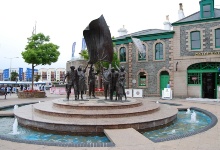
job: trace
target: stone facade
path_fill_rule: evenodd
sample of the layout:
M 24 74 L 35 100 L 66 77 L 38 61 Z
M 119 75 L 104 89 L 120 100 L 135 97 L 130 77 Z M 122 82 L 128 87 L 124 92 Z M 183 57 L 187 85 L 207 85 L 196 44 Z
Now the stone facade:
M 219 51 L 220 49 L 215 48 L 214 44 L 214 35 L 213 33 L 215 29 L 220 28 L 220 21 L 217 21 L 213 22 L 209 22 L 194 24 L 178 26 L 175 26 L 173 29 L 175 32 L 173 40 L 173 45 L 174 49 L 173 54 L 174 58 L 173 63 L 174 68 L 175 68 L 173 72 L 174 76 L 174 83 L 173 81 L 174 87 L 174 96 L 177 97 L 202 97 L 201 92 L 201 86 L 193 87 L 188 86 L 187 81 L 187 70 L 190 65 L 198 63 L 207 62 L 220 62 L 219 55 L 210 55 L 196 56 L 197 51 L 198 52 L 208 52 Z M 200 31 L 201 35 L 201 49 L 199 50 L 192 51 L 191 49 L 190 36 L 190 32 L 192 32 L 193 31 Z M 191 91 L 193 90 L 194 92 Z
M 127 56 L 126 62 L 121 62 L 121 65 L 125 66 L 125 67 L 127 71 L 127 85 L 129 85 L 125 88 L 133 88 L 137 89 L 139 88 L 144 90 L 143 94 L 146 96 L 159 96 L 160 94 L 160 74 L 162 71 L 166 71 L 170 74 L 170 79 L 173 80 L 173 75 L 171 70 L 173 69 L 173 63 L 172 65 L 173 58 L 172 39 L 157 39 L 159 40 L 143 41 L 143 44 L 147 45 L 146 46 L 146 60 L 142 61 L 138 60 L 138 51 L 134 44 L 133 43 L 118 45 L 117 44 L 116 49 L 118 52 L 118 57 L 119 55 L 119 51 L 121 47 L 125 47 L 126 49 L 126 58 Z M 163 56 L 164 56 L 162 60 L 155 60 L 155 46 L 158 42 L 163 44 Z M 138 83 L 138 77 L 140 72 L 144 72 L 146 75 L 146 86 L 139 86 Z M 133 85 L 132 80 L 134 80 L 135 79 L 137 83 Z
M 194 22 L 187 22 L 174 24 L 173 29 L 173 36 L 168 38 L 163 36 L 156 38 L 157 34 L 163 32 L 163 34 L 172 34 L 172 31 L 165 31 L 152 29 L 140 31 L 131 34 L 134 35 L 140 33 L 140 35 L 135 36 L 140 39 L 142 43 L 146 48 L 146 60 L 138 60 L 138 51 L 136 47 L 129 36 L 118 37 L 114 42 L 116 42 L 116 51 L 118 52 L 118 56 L 120 56 L 120 48 L 125 47 L 126 51 L 126 62 L 121 62 L 121 65 L 125 66 L 127 73 L 127 84 L 126 88 L 143 89 L 143 96 L 161 96 L 161 76 L 163 71 L 167 72 L 169 76 L 170 86 L 173 92 L 173 96 L 176 97 L 186 98 L 187 97 L 203 97 L 203 83 L 191 86 L 192 85 L 188 85 L 188 69 L 192 64 L 213 63 L 220 66 L 220 48 L 215 48 L 215 37 L 216 39 L 215 30 L 220 28 L 220 20 L 206 21 L 197 20 Z M 195 50 L 191 48 L 191 32 L 195 31 L 199 31 L 200 35 L 200 48 Z M 164 56 L 162 60 L 155 60 L 155 46 L 158 42 L 163 44 L 163 56 Z M 146 75 L 146 85 L 142 86 L 138 85 L 138 81 L 140 77 L 140 73 Z M 214 90 L 216 90 L 219 85 L 217 77 L 215 77 L 216 86 Z M 207 73 L 207 71 L 200 70 L 200 77 L 202 78 L 203 74 Z M 215 91 L 216 98 L 220 98 L 219 92 Z M 217 68 L 210 73 L 215 72 L 215 76 L 217 75 Z M 136 84 L 131 83 L 136 79 Z M 155 34 L 151 33 L 155 30 Z

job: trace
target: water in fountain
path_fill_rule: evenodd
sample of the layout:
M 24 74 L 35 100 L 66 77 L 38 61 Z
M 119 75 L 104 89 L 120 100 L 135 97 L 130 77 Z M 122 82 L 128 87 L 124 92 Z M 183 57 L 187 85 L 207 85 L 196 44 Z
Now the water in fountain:
M 14 109 L 17 109 L 18 107 L 18 105 L 14 105 Z
M 18 129 L 18 122 L 16 117 L 15 120 L 13 124 L 13 130 L 12 134 L 14 135 L 19 134 Z
M 177 120 L 171 125 L 167 127 L 162 128 L 157 130 L 149 131 L 143 133 L 144 136 L 152 140 L 162 139 L 166 139 L 172 136 L 182 137 L 182 135 L 188 134 L 194 132 L 194 133 L 201 130 L 205 128 L 212 122 L 211 118 L 207 115 L 201 112 L 197 111 L 195 111 L 197 117 L 196 118 L 196 123 L 191 123 L 190 119 L 191 117 L 191 115 L 186 115 L 186 111 L 179 111 L 177 115 Z
M 168 134 L 175 134 L 176 132 L 176 130 L 174 129 L 172 129 L 171 132 L 167 133 Z
M 188 108 L 186 114 L 191 114 L 190 108 Z
M 193 123 L 196 123 L 197 122 L 196 118 L 196 114 L 194 110 L 193 113 L 191 115 L 191 121 L 189 122 Z

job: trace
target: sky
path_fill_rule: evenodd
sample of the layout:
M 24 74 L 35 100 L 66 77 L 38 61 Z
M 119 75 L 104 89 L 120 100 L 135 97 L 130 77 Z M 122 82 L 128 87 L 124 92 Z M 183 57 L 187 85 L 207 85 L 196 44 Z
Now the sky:
M 118 37 L 118 30 L 124 26 L 128 30 L 128 34 L 139 31 L 149 29 L 164 29 L 163 23 L 166 19 L 166 15 L 169 15 L 170 22 L 172 23 L 178 20 L 179 3 L 182 3 L 185 16 L 188 16 L 198 11 L 199 11 L 199 0 L 141 0 L 132 1 L 124 0 L 48 0 L 0 0 L 0 69 L 15 68 L 21 67 L 22 68 L 29 68 L 32 66 L 26 63 L 22 57 L 21 54 L 27 44 L 27 38 L 32 35 L 33 28 L 36 22 L 36 33 L 42 33 L 50 36 L 50 42 L 51 42 L 59 46 L 60 55 L 58 61 L 49 65 L 42 66 L 41 64 L 35 68 L 66 68 L 66 62 L 71 59 L 72 47 L 73 42 L 76 42 L 76 49 L 75 55 L 77 56 L 81 49 L 83 35 L 83 31 L 91 21 L 98 18 L 103 15 L 110 29 L 111 36 Z M 215 8 L 220 8 L 220 1 L 215 0 Z

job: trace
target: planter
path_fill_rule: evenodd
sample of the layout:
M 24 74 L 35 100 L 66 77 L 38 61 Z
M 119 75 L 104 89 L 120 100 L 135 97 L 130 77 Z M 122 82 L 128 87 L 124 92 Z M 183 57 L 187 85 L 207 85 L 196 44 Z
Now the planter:
M 32 92 L 28 91 L 20 91 L 22 92 L 18 92 L 17 96 L 18 94 L 18 98 L 22 99 L 31 98 L 45 98 L 46 97 L 46 93 L 43 91 L 30 91 Z

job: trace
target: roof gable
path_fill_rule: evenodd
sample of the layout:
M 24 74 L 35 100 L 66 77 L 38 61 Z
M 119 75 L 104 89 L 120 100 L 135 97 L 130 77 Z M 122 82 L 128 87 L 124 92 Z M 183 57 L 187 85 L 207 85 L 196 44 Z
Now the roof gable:
M 120 36 L 114 39 L 122 39 L 127 38 L 132 36 L 133 37 L 142 36 L 156 34 L 164 33 L 171 32 L 170 30 L 166 30 L 156 29 L 146 29 L 148 30 L 143 30 L 136 32 L 121 36 Z
M 180 20 L 171 24 L 174 26 L 182 23 L 185 23 L 195 21 L 200 21 L 210 19 L 220 18 L 220 9 L 216 9 L 215 7 L 214 11 L 215 13 L 215 17 L 211 18 L 201 19 L 200 15 L 200 11 L 199 11 L 195 13 Z

